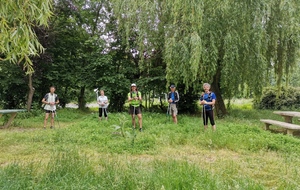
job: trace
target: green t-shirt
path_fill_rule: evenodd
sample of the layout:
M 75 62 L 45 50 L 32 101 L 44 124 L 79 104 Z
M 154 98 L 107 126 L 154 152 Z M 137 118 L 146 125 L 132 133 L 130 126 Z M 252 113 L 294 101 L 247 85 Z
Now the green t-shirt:
M 139 106 L 141 102 L 140 100 L 132 100 L 128 103 L 131 105 L 135 107 Z M 137 93 L 136 92 L 132 92 L 132 96 L 130 91 L 128 94 L 128 98 L 133 98 L 137 97 Z M 141 92 L 138 91 L 138 97 L 141 97 Z

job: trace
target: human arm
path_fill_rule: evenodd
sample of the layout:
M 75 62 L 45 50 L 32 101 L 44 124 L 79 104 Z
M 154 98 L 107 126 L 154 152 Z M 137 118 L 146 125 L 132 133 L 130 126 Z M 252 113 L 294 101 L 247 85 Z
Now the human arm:
M 177 103 L 178 102 L 180 98 L 179 97 L 179 93 L 176 91 L 175 93 L 177 94 L 177 98 L 175 98 L 174 102 Z
M 133 97 L 132 99 L 130 94 L 131 94 L 129 91 L 128 96 L 128 100 L 129 102 L 133 100 Z

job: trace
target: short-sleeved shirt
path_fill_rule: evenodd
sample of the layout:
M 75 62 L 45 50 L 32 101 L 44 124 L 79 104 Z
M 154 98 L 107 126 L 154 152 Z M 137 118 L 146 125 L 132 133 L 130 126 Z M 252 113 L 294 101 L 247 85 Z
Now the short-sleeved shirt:
M 200 97 L 200 101 L 205 100 L 207 102 L 212 102 L 212 100 L 216 100 L 216 96 L 215 93 L 211 92 L 207 93 L 204 93 L 204 95 Z M 211 110 L 214 108 L 212 107 L 214 106 L 205 104 L 204 107 L 206 111 Z
M 106 103 L 104 102 L 108 102 L 108 100 L 107 96 L 99 96 L 97 100 L 99 103 L 100 101 L 99 107 L 102 108 L 107 108 L 108 107 L 108 103 Z M 105 103 L 104 105 L 101 105 L 101 103 Z
M 139 92 L 129 92 L 128 94 L 128 98 L 133 98 L 137 97 L 137 93 L 138 93 L 138 97 L 141 97 L 141 92 L 137 91 Z M 138 107 L 140 104 L 140 100 L 132 100 L 131 102 L 130 100 L 130 105 L 135 106 L 133 107 Z
M 172 99 L 171 105 L 172 104 L 177 104 L 179 100 L 179 93 L 176 91 L 172 92 L 171 90 L 168 95 L 168 99 Z
M 47 93 L 44 97 L 45 101 L 49 102 L 48 103 L 52 102 L 56 102 L 58 99 L 58 98 L 57 94 L 53 93 L 55 94 Z M 52 105 L 46 104 L 44 107 L 45 110 L 54 111 L 56 110 L 56 105 Z

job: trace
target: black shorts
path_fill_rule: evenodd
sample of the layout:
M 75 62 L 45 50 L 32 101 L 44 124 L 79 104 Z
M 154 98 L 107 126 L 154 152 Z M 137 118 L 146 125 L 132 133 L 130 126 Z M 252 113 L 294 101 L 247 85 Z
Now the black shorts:
M 45 113 L 55 113 L 57 111 L 53 110 L 45 110 Z
M 134 113 L 134 115 L 141 114 L 142 113 L 141 108 L 140 106 L 134 107 L 135 106 L 130 106 L 129 113 L 129 114 L 133 115 Z

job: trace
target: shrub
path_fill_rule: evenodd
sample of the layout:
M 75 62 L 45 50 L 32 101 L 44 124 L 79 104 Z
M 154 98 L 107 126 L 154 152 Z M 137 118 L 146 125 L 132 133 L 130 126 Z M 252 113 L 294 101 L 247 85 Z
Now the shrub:
M 259 109 L 275 109 L 279 110 L 286 109 L 295 109 L 300 107 L 300 88 L 289 87 L 287 88 L 281 88 L 281 89 L 278 95 L 278 89 L 275 87 L 269 87 L 264 89 L 261 99 L 258 101 L 254 102 L 254 106 Z

